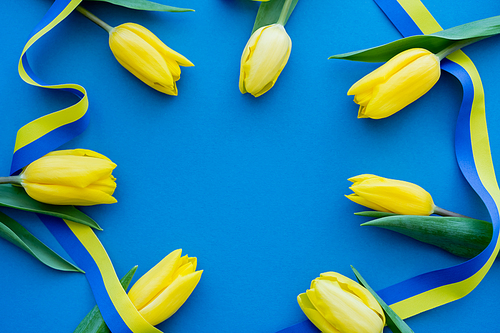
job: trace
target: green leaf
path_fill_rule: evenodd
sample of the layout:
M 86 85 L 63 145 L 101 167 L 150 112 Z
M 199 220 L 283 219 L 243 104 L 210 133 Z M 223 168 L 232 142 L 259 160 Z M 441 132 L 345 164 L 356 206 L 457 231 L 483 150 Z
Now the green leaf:
M 12 243 L 30 254 L 41 262 L 50 267 L 57 270 L 79 272 L 84 273 L 81 269 L 71 263 L 60 256 L 39 240 L 19 223 L 8 216 L 0 212 L 0 237 L 1 237 Z
M 90 1 L 96 1 L 107 2 L 116 5 L 132 9 L 139 10 L 153 11 L 176 12 L 183 12 L 194 11 L 193 9 L 181 8 L 166 5 L 146 0 L 87 0 Z
M 252 33 L 259 29 L 261 27 L 272 24 L 277 23 L 286 0 L 272 0 L 270 1 L 261 3 L 257 14 Z M 298 1 L 299 0 L 292 0 L 292 3 L 289 9 L 288 13 L 286 17 L 285 24 L 288 20 Z
M 383 212 L 377 211 L 362 211 L 364 212 L 360 212 L 354 213 L 355 215 L 362 216 L 378 218 L 382 217 L 398 215 L 394 213 Z
M 379 303 L 384 311 L 386 318 L 386 323 L 393 333 L 413 333 L 413 330 L 392 310 L 376 293 L 367 283 L 362 277 L 358 271 L 352 266 L 351 267 L 354 273 L 360 284 L 366 288 L 375 298 Z
M 492 224 L 488 222 L 471 218 L 459 217 L 425 216 L 405 215 L 395 215 L 378 218 L 361 224 L 363 226 L 375 226 L 401 233 L 408 236 L 425 243 L 437 246 L 455 255 L 467 258 L 471 258 L 477 255 L 487 247 L 492 237 Z
M 110 333 L 109 329 L 106 325 L 97 305 L 95 305 L 93 309 L 87 314 L 74 331 L 73 333 Z M 124 289 L 126 291 L 137 269 L 137 266 L 135 266 L 119 281 Z
M 420 35 L 403 38 L 384 45 L 357 51 L 339 54 L 329 57 L 329 59 L 340 59 L 369 62 L 385 62 L 397 54 L 405 50 L 412 48 L 424 48 L 436 54 L 457 43 L 466 44 L 473 42 L 477 39 L 486 38 L 500 33 L 500 16 L 496 16 L 489 18 L 476 21 L 427 35 Z
M 98 230 L 102 230 L 102 228 L 91 218 L 73 206 L 64 206 L 44 204 L 33 199 L 27 195 L 23 188 L 7 184 L 0 184 L 0 206 L 8 207 L 27 211 L 37 213 L 49 215 L 69 220 L 89 226 Z

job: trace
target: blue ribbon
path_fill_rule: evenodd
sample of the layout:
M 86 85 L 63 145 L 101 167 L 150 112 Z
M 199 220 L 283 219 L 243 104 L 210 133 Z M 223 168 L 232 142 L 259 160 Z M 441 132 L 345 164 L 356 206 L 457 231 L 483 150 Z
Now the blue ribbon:
M 59 218 L 46 215 L 38 214 L 40 219 L 78 266 L 84 271 L 97 303 L 102 316 L 105 320 L 108 327 L 112 328 L 112 332 L 128 333 L 132 333 L 120 316 L 113 304 L 106 289 L 98 267 L 92 257 L 64 221 Z

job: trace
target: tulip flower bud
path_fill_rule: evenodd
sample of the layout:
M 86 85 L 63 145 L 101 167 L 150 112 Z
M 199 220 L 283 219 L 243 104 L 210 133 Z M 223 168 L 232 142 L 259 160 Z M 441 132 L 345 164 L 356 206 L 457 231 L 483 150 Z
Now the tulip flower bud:
M 322 274 L 311 282 L 311 287 L 304 293 L 299 294 L 297 298 L 299 305 L 305 314 L 317 328 L 326 333 L 382 333 L 385 323 L 385 315 L 380 305 L 368 290 L 354 281 L 340 274 L 333 272 L 327 272 Z
M 256 97 L 260 96 L 272 88 L 286 64 L 290 55 L 292 43 L 283 25 L 277 23 L 259 28 L 252 34 L 245 47 L 241 59 L 239 87 L 242 94 L 247 92 Z
M 438 80 L 440 76 L 440 60 L 436 55 L 427 50 L 419 48 L 414 48 L 402 52 L 392 58 L 386 63 L 377 69 L 356 82 L 348 91 L 347 95 L 354 95 L 354 102 L 360 105 L 358 114 L 358 118 L 367 118 L 378 119 L 387 117 L 395 113 L 405 107 L 419 98 L 432 88 Z
M 436 207 L 430 194 L 418 185 L 403 181 L 390 179 L 368 174 L 364 174 L 348 179 L 354 184 L 349 188 L 355 193 L 345 196 L 349 199 L 359 204 L 378 211 L 409 215 L 431 215 L 437 207 Z
M 188 298 L 200 280 L 203 271 L 196 271 L 197 260 L 195 257 L 181 256 L 182 249 L 179 249 L 172 252 L 144 275 L 133 285 L 128 294 L 132 302 L 142 316 L 153 326 L 158 324 L 167 319 L 177 311 Z
M 115 203 L 116 199 L 112 195 L 116 187 L 115 179 L 111 174 L 117 165 L 103 155 L 97 153 L 90 150 L 80 149 L 53 151 L 28 165 L 19 176 L 20 183 L 31 198 L 44 203 L 56 205 L 74 205 L 83 206 Z
M 109 45 L 112 52 L 120 64 L 142 81 L 151 87 L 166 94 L 173 95 L 178 95 L 176 83 L 179 80 L 181 71 L 179 65 L 184 66 L 194 66 L 188 59 L 166 46 L 162 41 L 146 28 L 137 24 L 131 23 L 126 23 L 109 30 Z

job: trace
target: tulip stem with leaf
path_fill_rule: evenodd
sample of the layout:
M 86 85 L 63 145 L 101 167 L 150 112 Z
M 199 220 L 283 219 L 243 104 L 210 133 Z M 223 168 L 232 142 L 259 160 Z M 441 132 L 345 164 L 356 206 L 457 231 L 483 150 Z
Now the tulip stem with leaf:
M 441 216 L 458 217 L 464 217 L 468 218 L 467 216 L 457 213 L 435 206 L 434 208 L 434 212 L 433 213 Z
M 286 23 L 288 15 L 288 13 L 292 4 L 292 1 L 294 0 L 285 0 L 285 2 L 282 9 L 279 17 L 277 23 L 283 25 L 283 27 Z
M 89 11 L 81 6 L 77 6 L 79 7 L 76 7 L 76 10 L 90 20 L 103 29 L 109 33 L 112 31 L 113 27 L 109 25 L 105 22 Z

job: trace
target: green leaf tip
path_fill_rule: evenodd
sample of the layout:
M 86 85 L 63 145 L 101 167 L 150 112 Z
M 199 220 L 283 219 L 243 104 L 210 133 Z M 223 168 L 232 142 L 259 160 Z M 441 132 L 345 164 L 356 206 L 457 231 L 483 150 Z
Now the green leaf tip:
M 194 10 L 192 9 L 175 7 L 154 2 L 147 0 L 87 0 L 90 1 L 96 1 L 107 2 L 116 5 L 136 10 L 152 11 L 175 12 L 194 12 Z
M 63 258 L 47 246 L 16 221 L 5 214 L 0 212 L 0 236 L 25 251 L 44 264 L 51 268 L 62 271 L 76 272 L 85 273 L 80 268 Z
M 386 323 L 393 333 L 413 333 L 414 331 L 393 311 L 378 295 L 367 283 L 356 269 L 351 265 L 351 269 L 352 269 L 359 283 L 369 291 L 374 297 L 378 302 L 382 308 L 386 316 Z
M 14 186 L 7 184 L 0 184 L 0 206 L 12 208 L 31 212 L 54 216 L 57 217 L 86 225 L 98 230 L 102 230 L 102 228 L 91 218 L 73 206 L 51 205 L 39 202 L 29 197 L 22 187 Z
M 354 213 L 354 215 L 361 216 L 372 217 L 376 218 L 390 216 L 398 215 L 394 213 L 375 211 L 361 211 L 363 212 L 358 212 Z
M 361 224 L 361 226 L 373 226 L 382 228 L 397 232 L 422 242 L 439 247 L 455 255 L 466 258 L 471 258 L 477 255 L 487 247 L 491 240 L 493 232 L 492 224 L 486 221 L 464 217 L 423 216 L 409 215 L 395 215 L 391 216 L 381 217 Z

